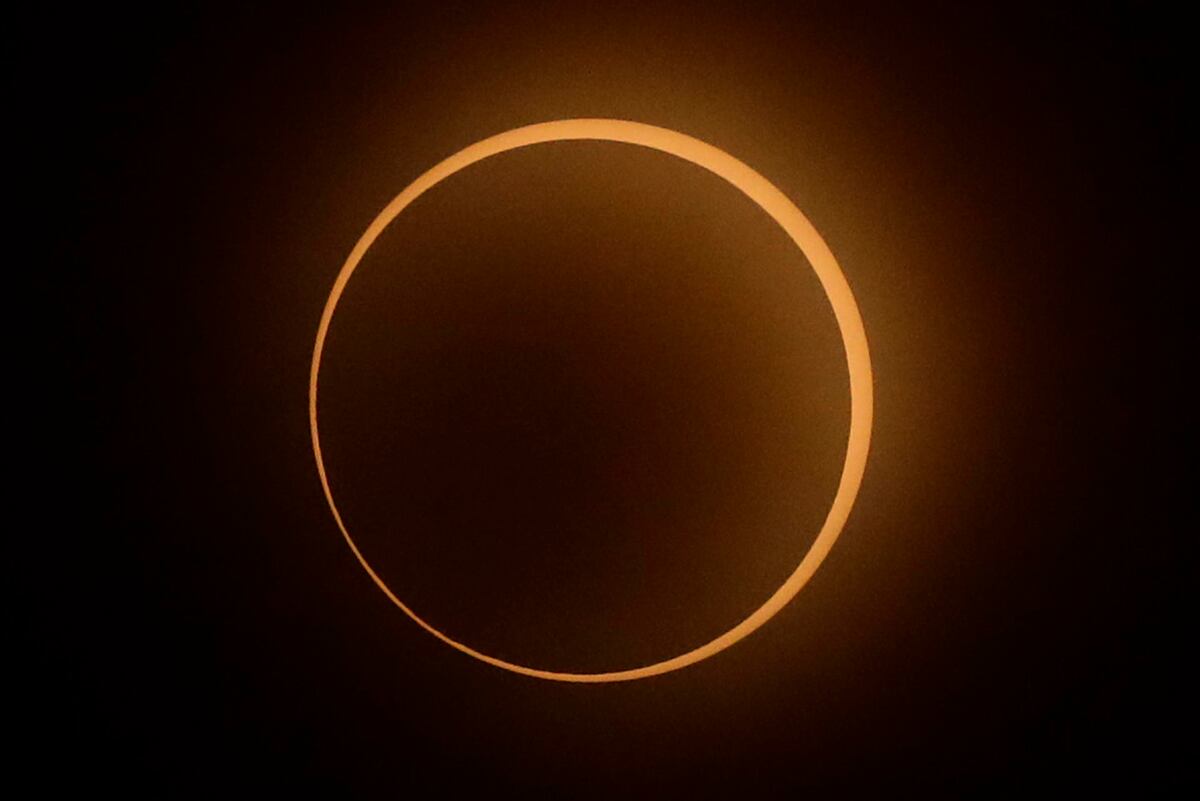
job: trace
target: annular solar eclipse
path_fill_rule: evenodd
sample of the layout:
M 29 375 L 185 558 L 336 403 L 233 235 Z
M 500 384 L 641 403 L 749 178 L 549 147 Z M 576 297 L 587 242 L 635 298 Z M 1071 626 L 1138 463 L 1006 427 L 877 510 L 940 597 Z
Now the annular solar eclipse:
M 844 527 L 861 484 L 869 448 L 873 408 L 871 363 L 863 324 L 854 296 L 831 250 L 804 214 L 770 181 L 728 153 L 693 137 L 657 126 L 617 119 L 568 119 L 530 125 L 503 132 L 466 147 L 428 170 L 400 193 L 374 219 L 353 248 L 337 276 L 321 316 L 313 352 L 309 384 L 309 423 L 318 473 L 331 513 L 352 552 L 376 584 L 397 607 L 437 638 L 465 654 L 502 669 L 546 680 L 595 683 L 631 680 L 665 673 L 699 662 L 729 647 L 767 622 L 803 588 L 826 557 Z M 481 160 L 514 149 L 545 143 L 574 140 L 601 140 L 645 147 L 688 161 L 719 176 L 760 206 L 802 251 L 813 268 L 832 307 L 843 342 L 850 381 L 850 424 L 844 465 L 828 514 L 813 544 L 794 571 L 763 605 L 722 635 L 690 651 L 659 662 L 615 671 L 595 673 L 561 672 L 512 663 L 481 652 L 433 627 L 402 601 L 368 563 L 343 520 L 333 496 L 322 455 L 318 421 L 318 388 L 322 354 L 338 302 L 361 260 L 387 226 L 419 196 L 452 175 Z

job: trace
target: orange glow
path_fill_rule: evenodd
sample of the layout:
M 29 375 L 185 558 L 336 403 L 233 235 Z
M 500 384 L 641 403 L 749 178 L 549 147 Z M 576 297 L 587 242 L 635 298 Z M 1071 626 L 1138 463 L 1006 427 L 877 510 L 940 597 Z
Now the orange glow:
M 864 327 L 851 290 L 832 252 L 803 213 L 766 178 L 720 149 L 689 136 L 663 128 L 630 121 L 606 119 L 572 119 L 529 125 L 492 136 L 461 150 L 424 173 L 392 200 L 368 227 L 351 252 L 334 283 L 319 324 L 312 360 L 309 388 L 309 414 L 313 448 L 322 487 L 336 523 L 359 562 L 387 597 L 428 632 L 460 651 L 496 667 L 537 678 L 573 682 L 605 682 L 638 679 L 672 671 L 700 661 L 736 643 L 768 621 L 794 597 L 810 579 L 835 543 L 848 517 L 865 471 L 872 421 L 872 373 Z M 364 558 L 343 521 L 333 497 L 323 463 L 318 427 L 318 378 L 324 345 L 337 304 L 354 270 L 380 234 L 414 199 L 446 178 L 476 162 L 513 149 L 541 143 L 571 140 L 602 140 L 643 146 L 672 155 L 707 169 L 739 189 L 778 223 L 809 260 L 832 306 L 844 344 L 850 379 L 851 413 L 846 457 L 838 488 L 825 521 L 811 548 L 791 575 L 762 606 L 721 636 L 691 651 L 660 662 L 630 669 L 601 673 L 573 673 L 544 670 L 506 662 L 473 649 L 432 627 L 399 599 Z

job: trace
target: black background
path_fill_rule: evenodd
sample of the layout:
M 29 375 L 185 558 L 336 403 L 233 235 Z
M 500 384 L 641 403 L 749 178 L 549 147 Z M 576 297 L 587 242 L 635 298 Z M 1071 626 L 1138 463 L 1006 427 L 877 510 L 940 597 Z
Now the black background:
M 1180 782 L 1189 707 L 1182 688 L 1184 496 L 1188 407 L 1183 398 L 1183 60 L 1170 21 L 1133 7 L 1022 9 L 592 5 L 320 10 L 183 5 L 165 9 L 112 8 L 15 20 L 13 154 L 23 208 L 14 251 L 48 310 L 14 339 L 35 370 L 33 446 L 18 500 L 38 512 L 15 570 L 33 577 L 37 712 L 29 736 L 51 782 L 82 782 L 156 796 L 255 789 L 385 797 L 479 791 L 575 798 L 926 790 L 952 796 Z M 330 517 L 314 470 L 306 416 L 311 341 L 330 285 L 349 249 L 378 210 L 420 172 L 470 142 L 521 124 L 575 116 L 622 117 L 678 129 L 720 146 L 765 173 L 805 210 L 838 256 L 862 309 L 875 367 L 877 421 L 864 486 L 843 536 L 813 582 L 771 623 L 729 651 L 679 673 L 621 685 L 563 686 L 501 672 L 446 648 L 394 609 L 353 560 Z M 328 365 L 330 475 L 351 523 L 392 581 L 458 637 L 519 662 L 584 670 L 619 668 L 693 647 L 758 605 L 806 549 L 835 483 L 848 403 L 833 321 L 801 259 L 742 200 L 684 164 L 614 146 L 578 145 L 507 155 L 431 195 L 373 249 L 335 318 Z

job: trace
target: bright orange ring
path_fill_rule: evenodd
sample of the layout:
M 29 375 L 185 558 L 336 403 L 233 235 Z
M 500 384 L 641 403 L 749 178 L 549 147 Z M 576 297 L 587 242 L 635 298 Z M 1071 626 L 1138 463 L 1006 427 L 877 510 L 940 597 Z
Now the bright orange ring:
M 572 119 L 535 124 L 500 133 L 465 148 L 425 172 L 391 201 L 369 226 L 351 252 L 336 279 L 319 323 L 312 361 L 309 388 L 309 415 L 313 447 L 322 486 L 336 523 L 358 561 L 391 601 L 431 634 L 460 651 L 496 667 L 537 678 L 574 682 L 605 682 L 638 679 L 672 671 L 703 660 L 736 643 L 768 621 L 799 592 L 816 571 L 841 532 L 860 486 L 868 454 L 872 416 L 872 373 L 864 327 L 854 297 L 831 251 L 804 214 L 779 190 L 756 171 L 716 147 L 675 131 L 637 122 L 609 119 Z M 808 258 L 833 308 L 845 348 L 850 380 L 851 417 L 846 458 L 837 491 L 826 519 L 811 548 L 782 586 L 758 609 L 723 635 L 682 655 L 641 667 L 604 673 L 575 673 L 544 670 L 511 663 L 479 652 L 437 630 L 400 601 L 364 558 L 343 522 L 333 498 L 322 457 L 318 431 L 317 392 L 321 356 L 335 308 L 355 268 L 385 227 L 422 193 L 465 167 L 491 156 L 528 145 L 565 140 L 603 140 L 639 145 L 670 154 L 710 170 L 744 193 L 777 222 Z

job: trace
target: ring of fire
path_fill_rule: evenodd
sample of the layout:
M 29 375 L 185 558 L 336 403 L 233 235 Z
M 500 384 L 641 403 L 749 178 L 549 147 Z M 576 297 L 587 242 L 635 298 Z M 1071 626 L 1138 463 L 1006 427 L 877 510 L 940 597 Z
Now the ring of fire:
M 803 213 L 777 188 L 757 172 L 720 149 L 682 133 L 642 123 L 611 119 L 570 119 L 535 124 L 500 133 L 464 148 L 421 175 L 382 210 L 355 245 L 336 279 L 323 310 L 316 337 L 309 380 L 309 418 L 313 449 L 321 484 L 334 519 L 355 557 L 385 595 L 425 630 L 452 647 L 486 663 L 512 672 L 549 680 L 593 683 L 639 679 L 676 670 L 707 658 L 731 646 L 767 622 L 797 594 L 817 570 L 841 532 L 860 487 L 869 448 L 873 405 L 871 364 L 862 320 L 849 286 L 832 252 Z M 788 235 L 808 259 L 830 301 L 844 345 L 849 372 L 851 409 L 846 458 L 835 496 L 821 530 L 797 568 L 762 606 L 718 638 L 681 655 L 641 667 L 602 673 L 572 673 L 539 669 L 508 662 L 477 651 L 434 628 L 403 603 L 377 574 L 357 547 L 336 506 L 322 457 L 317 415 L 318 380 L 323 349 L 335 309 L 353 272 L 382 231 L 416 198 L 448 177 L 478 161 L 517 148 L 543 143 L 574 140 L 600 140 L 637 145 L 670 154 L 706 169 L 727 181 L 761 207 Z

